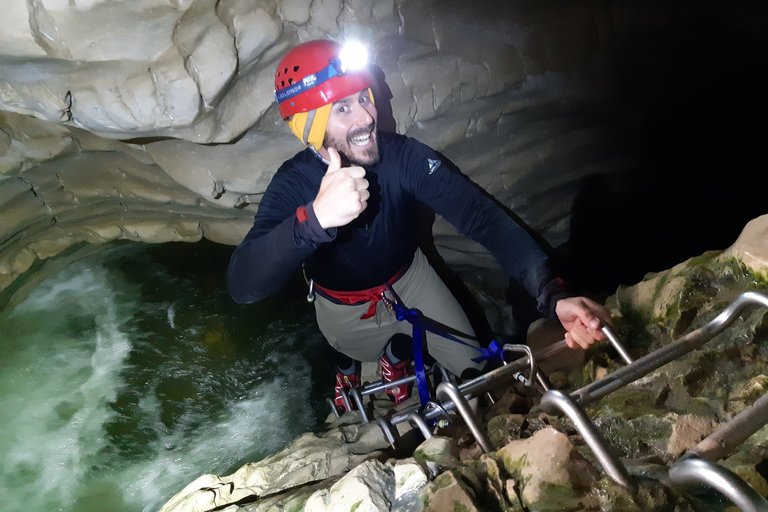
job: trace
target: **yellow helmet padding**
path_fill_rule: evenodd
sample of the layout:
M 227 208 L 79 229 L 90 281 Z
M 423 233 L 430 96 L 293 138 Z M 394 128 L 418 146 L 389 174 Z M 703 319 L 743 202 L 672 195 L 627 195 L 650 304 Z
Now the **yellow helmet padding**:
M 314 110 L 307 112 L 296 113 L 287 120 L 292 133 L 298 137 L 304 145 L 312 145 L 316 150 L 320 150 L 323 143 L 328 121 L 331 113 L 332 104 L 326 104 Z M 371 101 L 375 106 L 375 103 L 371 89 L 367 89 Z

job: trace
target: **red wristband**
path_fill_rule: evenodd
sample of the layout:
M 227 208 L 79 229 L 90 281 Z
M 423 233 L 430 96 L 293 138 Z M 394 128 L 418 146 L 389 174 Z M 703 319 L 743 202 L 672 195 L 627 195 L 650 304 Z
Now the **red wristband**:
M 309 219 L 308 218 L 308 217 L 305 206 L 301 206 L 297 208 L 296 213 L 297 218 L 300 223 L 302 223 Z

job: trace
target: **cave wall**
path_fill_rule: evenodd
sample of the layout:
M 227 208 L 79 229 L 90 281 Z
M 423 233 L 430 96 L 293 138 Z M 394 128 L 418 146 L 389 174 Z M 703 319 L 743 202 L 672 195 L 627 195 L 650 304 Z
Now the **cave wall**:
M 766 133 L 765 66 L 768 9 L 758 2 L 695 2 L 561 1 L 355 0 L 337 1 L 207 0 L 8 0 L 0 23 L 0 286 L 6 300 L 45 268 L 50 257 L 76 259 L 108 241 L 125 240 L 152 242 L 209 240 L 235 245 L 247 231 L 261 195 L 279 164 L 301 148 L 277 114 L 273 98 L 273 71 L 282 54 L 299 42 L 316 38 L 361 39 L 371 48 L 379 80 L 375 91 L 381 128 L 413 136 L 441 151 L 566 258 L 568 274 L 580 285 L 611 289 L 618 282 L 637 280 L 647 270 L 666 268 L 690 255 L 730 245 L 746 221 L 765 212 L 766 157 L 760 146 Z M 452 266 L 496 267 L 488 255 L 438 218 L 433 229 L 440 253 Z

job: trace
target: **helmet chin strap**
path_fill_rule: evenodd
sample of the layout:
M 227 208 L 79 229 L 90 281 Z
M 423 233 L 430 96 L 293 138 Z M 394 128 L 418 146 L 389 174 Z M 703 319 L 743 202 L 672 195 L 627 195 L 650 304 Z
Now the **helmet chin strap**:
M 329 166 L 330 162 L 330 161 L 323 156 L 314 146 L 310 145 L 306 146 L 324 163 Z
M 288 121 L 289 126 L 293 134 L 301 140 L 304 145 L 310 145 L 319 151 L 322 146 L 328 121 L 332 108 L 332 104 L 328 104 L 311 111 L 294 114 Z

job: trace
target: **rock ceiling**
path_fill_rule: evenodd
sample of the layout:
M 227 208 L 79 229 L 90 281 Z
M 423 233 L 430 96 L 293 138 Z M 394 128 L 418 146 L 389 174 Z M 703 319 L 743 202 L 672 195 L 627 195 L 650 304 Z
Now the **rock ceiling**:
M 738 42 L 705 40 L 664 47 L 681 32 L 669 27 L 700 25 L 700 18 L 723 24 L 742 34 L 756 32 L 764 47 L 765 9 L 745 3 L 722 12 L 716 1 L 707 7 L 614 1 L 607 2 L 412 0 L 7 0 L 0 22 L 0 289 L 12 294 L 53 255 L 76 259 L 108 241 L 122 239 L 151 242 L 211 240 L 235 245 L 247 231 L 261 195 L 278 165 L 300 148 L 274 108 L 273 71 L 280 56 L 297 43 L 316 38 L 361 39 L 371 48 L 380 80 L 375 91 L 382 129 L 409 134 L 440 150 L 555 246 L 569 239 L 572 206 L 585 176 L 607 176 L 636 169 L 637 138 L 629 136 L 645 112 L 658 106 L 650 92 L 669 86 L 677 94 L 696 81 L 672 82 L 689 50 L 697 47 L 695 64 L 706 61 L 713 44 L 724 48 L 730 62 L 756 62 L 750 52 L 766 53 Z M 438 244 L 451 261 L 490 265 L 488 258 L 438 219 L 435 229 Z M 734 70 L 717 62 L 722 74 Z

